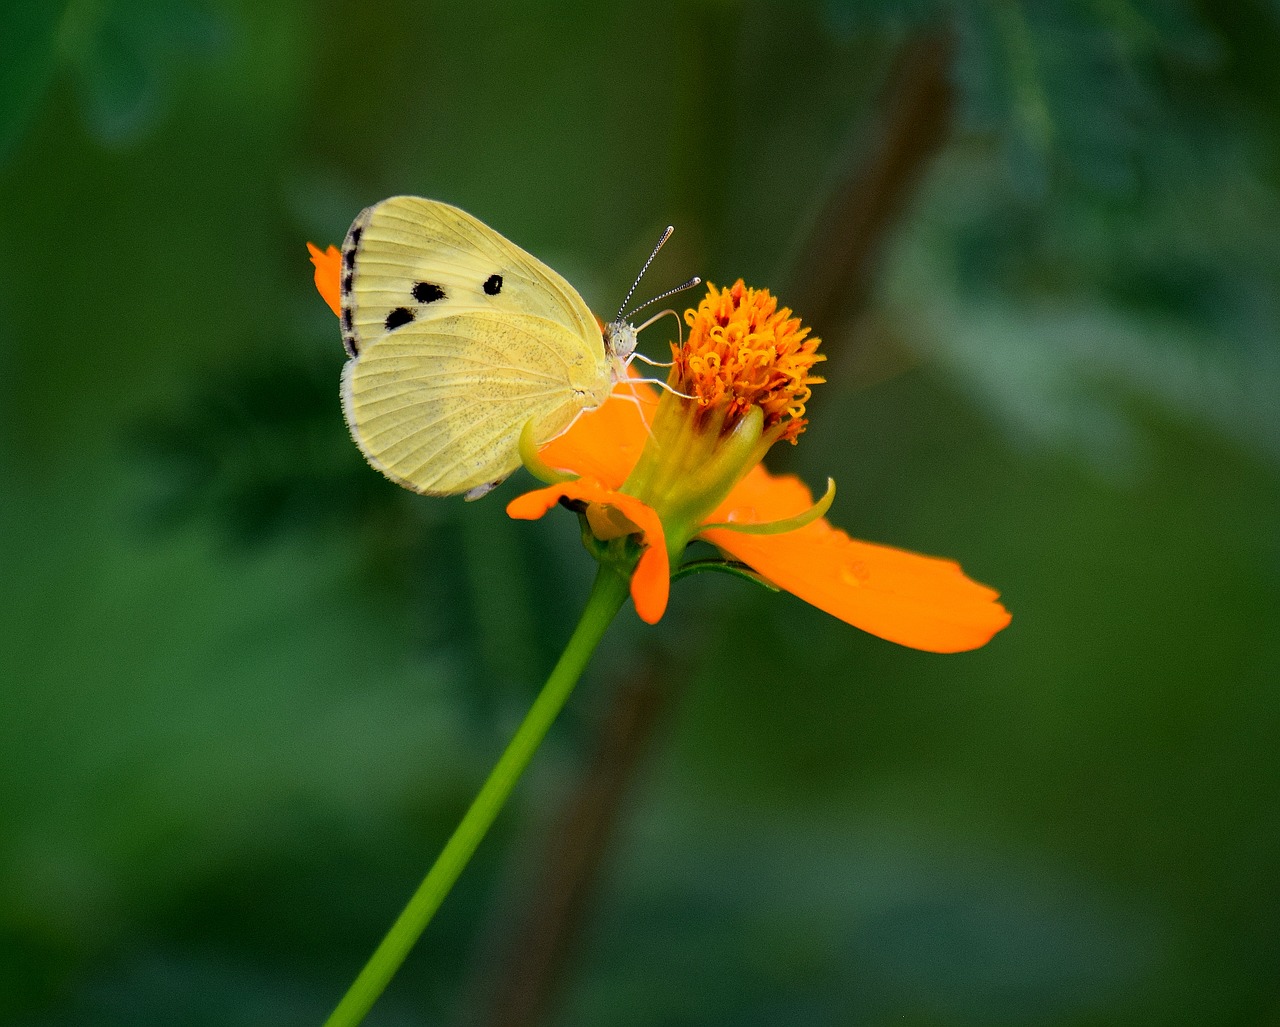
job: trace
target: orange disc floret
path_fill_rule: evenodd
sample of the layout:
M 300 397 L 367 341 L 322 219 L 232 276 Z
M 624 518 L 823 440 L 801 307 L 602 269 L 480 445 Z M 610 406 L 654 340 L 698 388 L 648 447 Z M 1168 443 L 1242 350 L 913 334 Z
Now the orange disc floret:
M 811 395 L 811 385 L 825 380 L 810 373 L 814 364 L 826 358 L 816 352 L 820 342 L 786 306 L 779 310 L 777 300 L 767 289 L 750 288 L 740 279 L 727 290 L 708 284 L 708 291 L 696 310 L 686 310 L 685 319 L 690 329 L 688 340 L 674 351 L 675 361 L 671 381 L 675 390 L 695 397 L 702 411 L 724 411 L 723 430 L 730 430 L 751 406 L 760 406 L 764 414 L 764 431 L 783 423 L 778 439 L 795 440 L 805 427 L 805 406 Z

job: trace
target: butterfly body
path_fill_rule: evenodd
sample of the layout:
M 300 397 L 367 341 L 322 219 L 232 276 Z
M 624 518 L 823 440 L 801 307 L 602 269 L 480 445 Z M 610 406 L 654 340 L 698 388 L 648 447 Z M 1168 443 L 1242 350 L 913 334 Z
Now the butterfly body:
M 356 218 L 343 244 L 340 286 L 343 341 L 349 355 L 342 377 L 343 409 L 353 437 L 370 463 L 396 482 L 424 494 L 482 494 L 519 466 L 519 435 L 528 421 L 539 446 L 565 431 L 581 413 L 603 403 L 624 371 L 634 338 L 612 324 L 607 335 L 574 288 L 556 272 L 472 216 L 448 204 L 401 195 L 367 208 Z

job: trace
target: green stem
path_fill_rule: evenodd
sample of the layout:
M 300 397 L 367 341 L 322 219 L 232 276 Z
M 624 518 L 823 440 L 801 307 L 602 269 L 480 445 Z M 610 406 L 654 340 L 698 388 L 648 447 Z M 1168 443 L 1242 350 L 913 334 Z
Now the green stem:
M 353 1027 L 360 1024 L 407 956 L 460 875 L 497 816 L 572 691 L 609 624 L 628 597 L 628 581 L 613 565 L 601 564 L 580 621 L 539 695 L 422 883 L 327 1021 L 324 1027 Z

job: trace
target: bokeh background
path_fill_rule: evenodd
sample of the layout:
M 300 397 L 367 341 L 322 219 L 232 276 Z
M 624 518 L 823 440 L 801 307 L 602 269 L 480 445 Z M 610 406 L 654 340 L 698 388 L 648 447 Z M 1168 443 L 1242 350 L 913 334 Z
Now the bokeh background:
M 713 574 L 682 581 L 664 623 L 649 629 L 625 611 L 508 811 L 369 1022 L 377 1025 L 1244 1024 L 1280 1023 L 1280 7 L 1264 0 L 738 2 L 557 4 L 206 0 L 7 0 L 0 15 L 0 819 L 0 1021 L 29 1025 L 318 1024 L 417 883 L 532 698 L 575 621 L 592 569 L 568 514 L 517 525 L 502 514 L 524 475 L 475 505 L 410 496 L 368 469 L 345 432 L 336 395 L 343 354 L 333 316 L 314 293 L 304 242 L 338 242 L 360 207 L 397 192 L 458 203 L 565 273 L 598 312 L 611 313 L 662 225 L 679 226 L 648 280 L 653 290 L 695 274 L 771 287 L 825 338 L 829 382 L 814 395 L 811 429 L 772 466 L 842 485 L 831 518 L 860 537 L 952 557 L 1004 593 L 1014 624 L 981 652 L 939 658 L 868 637 L 796 600 Z

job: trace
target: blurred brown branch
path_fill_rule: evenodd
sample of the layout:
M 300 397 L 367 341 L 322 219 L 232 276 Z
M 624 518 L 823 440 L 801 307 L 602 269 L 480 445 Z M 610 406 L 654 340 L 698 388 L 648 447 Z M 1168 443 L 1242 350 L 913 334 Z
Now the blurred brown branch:
M 854 318 L 866 308 L 875 280 L 875 273 L 893 227 L 909 204 L 930 162 L 947 141 L 954 115 L 954 91 L 950 80 L 951 44 L 949 32 L 940 31 L 913 39 L 904 48 L 888 81 L 878 124 L 862 147 L 852 150 L 850 163 L 836 182 L 804 243 L 800 246 L 785 295 L 789 304 L 827 340 L 839 323 Z

